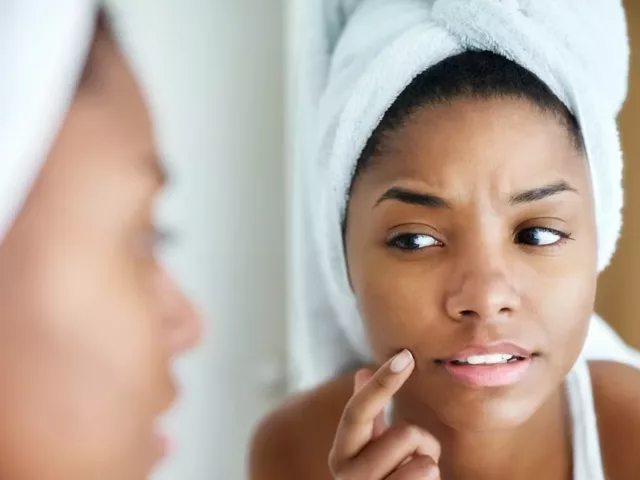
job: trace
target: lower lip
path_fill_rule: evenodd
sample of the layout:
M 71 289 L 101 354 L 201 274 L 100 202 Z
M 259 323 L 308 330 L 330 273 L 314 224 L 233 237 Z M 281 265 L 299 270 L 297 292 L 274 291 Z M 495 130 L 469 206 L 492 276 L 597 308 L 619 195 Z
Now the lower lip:
M 156 463 L 158 463 L 165 459 L 171 452 L 170 441 L 168 436 L 158 431 L 154 431 L 153 436 L 154 450 L 156 454 Z
M 532 362 L 532 358 L 528 358 L 514 362 L 490 365 L 460 365 L 449 363 L 444 364 L 445 369 L 457 380 L 465 384 L 476 387 L 500 387 L 512 385 L 520 381 L 526 374 Z

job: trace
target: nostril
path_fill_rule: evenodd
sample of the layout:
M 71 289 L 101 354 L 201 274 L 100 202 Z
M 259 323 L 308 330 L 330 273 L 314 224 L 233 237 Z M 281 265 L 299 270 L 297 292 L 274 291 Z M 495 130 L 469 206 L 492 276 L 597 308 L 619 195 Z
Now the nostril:
M 474 313 L 473 310 L 464 310 L 460 312 L 460 316 L 473 316 Z

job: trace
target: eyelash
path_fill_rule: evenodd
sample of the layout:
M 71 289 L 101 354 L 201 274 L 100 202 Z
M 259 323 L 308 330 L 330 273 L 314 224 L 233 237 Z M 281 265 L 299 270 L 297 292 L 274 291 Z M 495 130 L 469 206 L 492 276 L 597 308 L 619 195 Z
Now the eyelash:
M 175 231 L 171 229 L 162 227 L 150 226 L 146 231 L 141 233 L 135 241 L 136 249 L 141 256 L 146 257 L 155 257 L 158 253 L 175 244 L 178 238 Z
M 387 246 L 406 252 L 410 253 L 433 247 L 442 247 L 445 245 L 430 234 L 424 234 L 402 233 L 397 235 L 396 235 L 387 241 Z M 524 232 L 530 232 L 534 231 L 550 233 L 559 237 L 557 241 L 549 244 L 543 245 L 528 244 L 523 242 L 514 242 L 516 243 L 525 245 L 531 247 L 549 248 L 561 246 L 568 240 L 573 240 L 572 234 L 545 227 L 530 227 L 521 230 L 516 233 L 514 240 L 517 240 L 517 237 Z M 400 245 L 400 241 L 412 238 L 410 237 L 428 237 L 432 238 L 435 244 L 421 247 L 411 248 L 404 247 Z
M 178 238 L 177 232 L 169 228 L 163 227 L 154 227 L 152 232 L 153 238 L 153 247 L 161 249 L 166 248 L 173 245 L 177 242 Z
M 421 250 L 428 248 L 437 247 L 441 247 L 445 245 L 436 239 L 432 235 L 424 234 L 402 233 L 395 236 L 388 240 L 387 245 L 392 248 L 407 252 L 413 252 Z M 436 244 L 428 246 L 413 248 L 404 247 L 400 245 L 401 241 L 416 237 L 431 237 Z
M 533 247 L 557 247 L 563 245 L 568 240 L 573 240 L 571 233 L 566 233 L 555 229 L 544 227 L 530 227 L 517 232 L 516 237 L 523 232 L 539 231 L 541 232 L 550 233 L 559 237 L 559 239 L 553 243 L 545 245 L 537 245 L 527 244 L 523 242 L 519 242 L 525 245 Z

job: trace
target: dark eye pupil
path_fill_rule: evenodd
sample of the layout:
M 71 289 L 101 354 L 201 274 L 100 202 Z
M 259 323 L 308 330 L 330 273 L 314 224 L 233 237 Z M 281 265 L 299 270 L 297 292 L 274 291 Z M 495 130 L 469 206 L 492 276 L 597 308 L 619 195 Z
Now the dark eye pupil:
M 396 238 L 395 243 L 397 247 L 404 249 L 417 249 L 421 247 L 421 246 L 417 240 L 417 235 L 403 235 Z
M 518 237 L 518 242 L 531 245 L 537 245 L 541 243 L 540 234 L 541 232 L 537 229 L 527 229 L 519 232 Z

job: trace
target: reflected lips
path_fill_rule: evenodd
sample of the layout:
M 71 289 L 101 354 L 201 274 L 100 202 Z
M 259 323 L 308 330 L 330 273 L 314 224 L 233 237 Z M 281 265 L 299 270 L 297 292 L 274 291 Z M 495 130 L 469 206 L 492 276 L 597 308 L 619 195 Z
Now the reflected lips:
M 171 452 L 171 444 L 168 436 L 162 432 L 156 427 L 152 433 L 155 456 L 154 464 L 158 463 L 165 459 Z

